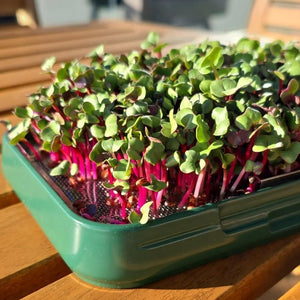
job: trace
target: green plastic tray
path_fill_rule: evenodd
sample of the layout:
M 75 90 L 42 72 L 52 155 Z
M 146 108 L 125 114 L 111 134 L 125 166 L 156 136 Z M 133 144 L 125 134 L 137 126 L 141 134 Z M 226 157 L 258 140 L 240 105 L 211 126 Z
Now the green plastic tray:
M 26 206 L 72 271 L 83 280 L 97 285 L 118 288 L 137 287 L 161 278 L 215 259 L 221 258 L 271 240 L 300 230 L 300 179 L 270 188 L 265 188 L 255 193 L 227 200 L 214 205 L 208 205 L 172 215 L 158 220 L 152 221 L 145 225 L 136 224 L 120 225 L 100 224 L 85 219 L 75 214 L 62 200 L 19 151 L 17 147 L 11 146 L 5 135 L 2 146 L 2 165 L 5 176 L 19 197 Z

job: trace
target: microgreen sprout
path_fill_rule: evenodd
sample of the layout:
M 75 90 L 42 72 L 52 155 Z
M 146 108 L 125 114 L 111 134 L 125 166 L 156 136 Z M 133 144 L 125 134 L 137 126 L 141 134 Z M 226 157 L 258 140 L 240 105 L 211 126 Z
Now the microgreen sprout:
M 257 191 L 261 180 L 300 168 L 300 93 L 299 89 L 300 71 L 300 51 L 296 44 L 277 41 L 262 46 L 258 41 L 243 38 L 237 44 L 225 46 L 217 42 L 205 41 L 201 44 L 185 46 L 162 55 L 163 44 L 159 44 L 159 36 L 155 33 L 150 33 L 140 52 L 134 51 L 126 55 L 115 56 L 104 51 L 104 47 L 100 46 L 90 54 L 91 64 L 87 65 L 74 61 L 63 64 L 57 71 L 53 71 L 54 57 L 43 63 L 43 69 L 51 75 L 52 83 L 47 87 L 42 87 L 29 97 L 29 105 L 24 108 L 17 108 L 14 113 L 24 120 L 11 130 L 8 135 L 13 145 L 23 145 L 31 155 L 40 161 L 46 155 L 50 161 L 50 176 L 67 176 L 72 186 L 87 185 L 88 201 L 78 210 L 84 218 L 97 221 L 97 208 L 99 204 L 95 190 L 98 182 L 108 191 L 106 203 L 110 208 L 111 214 L 105 220 L 111 223 L 146 223 L 149 218 L 159 218 L 167 206 L 179 211 L 219 201 L 226 198 Z M 119 215 L 119 219 L 109 218 L 115 214 Z

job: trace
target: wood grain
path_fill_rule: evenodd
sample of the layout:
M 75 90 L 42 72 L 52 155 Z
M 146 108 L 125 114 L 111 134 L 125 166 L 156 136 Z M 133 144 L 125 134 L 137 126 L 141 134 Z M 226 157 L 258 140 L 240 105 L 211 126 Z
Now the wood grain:
M 248 28 L 248 32 L 255 35 L 258 38 L 262 36 L 269 37 L 276 39 L 281 39 L 285 41 L 296 40 L 300 40 L 300 25 L 299 21 L 300 17 L 300 0 L 294 0 L 290 1 L 284 0 L 279 1 L 265 0 L 256 0 L 254 3 L 249 20 Z
M 8 191 L 10 192 L 2 193 L 0 195 L 0 209 L 2 209 L 9 206 L 20 202 L 18 198 L 14 192 L 12 191 Z M 8 184 L 8 189 L 12 189 L 11 188 Z M 0 179 L 1 181 L 1 177 L 3 177 L 1 174 Z M 6 183 L 6 180 L 5 181 Z
M 2 172 L 2 158 L 0 153 L 0 156 L 0 191 L 0 202 L 2 198 L 5 203 L 9 203 L 10 202 L 8 198 L 7 200 L 7 195 L 12 192 L 12 189 L 8 182 L 6 180 Z M 1 206 L 3 207 L 8 205 L 6 204 L 0 204 L 0 208 Z M 12 202 L 14 202 L 13 200 Z
M 88 299 L 189 299 L 254 299 L 261 294 L 293 269 L 299 261 L 300 257 L 299 249 L 300 245 L 300 234 L 278 240 L 270 243 L 224 259 L 219 260 L 173 276 L 137 289 L 128 289 L 122 290 L 101 288 L 84 283 L 73 274 L 64 277 L 57 281 L 26 297 L 26 299 L 54 299 L 55 296 L 59 299 L 80 299 L 84 297 Z
M 33 54 L 17 57 L 7 58 L 1 59 L 0 72 L 10 71 L 15 70 L 14 74 L 18 73 L 18 70 L 34 66 L 40 66 L 44 61 L 46 59 L 52 56 L 56 57 L 57 62 L 63 62 L 75 59 L 75 58 L 80 59 L 84 57 L 90 53 L 93 49 L 101 43 L 101 38 L 94 38 L 87 43 L 84 43 L 79 46 L 75 47 L 77 43 L 72 42 L 73 48 L 71 45 L 69 49 L 60 50 L 60 48 L 51 47 L 48 52 L 45 53 L 33 50 Z M 133 49 L 138 49 L 141 41 L 146 35 L 142 34 L 140 35 L 136 35 L 131 41 L 123 40 L 119 36 L 118 43 L 112 44 L 107 43 L 105 48 L 107 52 L 115 53 L 119 52 L 121 48 L 124 53 L 125 53 Z M 14 83 L 16 83 L 17 77 L 15 77 Z
M 134 33 L 134 31 L 129 31 L 126 29 L 115 30 L 111 30 L 108 32 L 103 31 L 103 29 L 99 28 L 98 29 L 88 33 L 88 34 L 83 35 L 75 31 L 73 36 L 69 34 L 65 36 L 59 35 L 60 39 L 50 39 L 46 36 L 42 36 L 43 40 L 40 41 L 33 44 L 29 44 L 26 40 L 22 38 L 18 39 L 12 39 L 8 40 L 13 44 L 9 47 L 3 48 L 0 49 L 0 59 L 7 58 L 15 58 L 19 56 L 25 56 L 38 53 L 54 53 L 51 51 L 60 51 L 73 49 L 78 47 L 78 40 L 80 40 L 80 46 L 88 47 L 90 46 L 94 47 L 100 44 L 111 44 L 119 42 L 121 40 L 127 40 L 131 37 L 142 39 L 145 37 L 145 33 Z
M 108 29 L 107 23 L 104 22 L 81 27 L 71 32 L 69 27 L 60 32 L 58 29 L 50 31 L 32 31 L 32 35 L 23 37 L 5 38 L 1 39 L 0 54 L 0 111 L 6 111 L 18 106 L 27 104 L 26 96 L 36 91 L 39 86 L 49 83 L 49 76 L 41 71 L 40 66 L 47 57 L 55 56 L 58 62 L 68 61 L 76 58 L 81 60 L 82 64 L 89 61 L 83 58 L 93 49 L 101 43 L 105 43 L 105 50 L 114 54 L 121 53 L 126 53 L 134 49 L 140 49 L 140 44 L 146 37 L 149 31 L 154 30 L 161 34 L 161 41 L 166 42 L 173 46 L 190 41 L 197 35 L 195 31 L 182 29 L 178 30 L 171 27 L 144 23 L 139 26 L 133 26 L 133 22 L 112 22 Z
M 279 300 L 299 300 L 300 298 L 300 282 L 299 282 L 294 286 L 286 293 L 281 297 L 280 296 Z
M 265 18 L 265 23 L 267 26 L 274 27 L 291 30 L 298 30 L 300 33 L 300 6 L 298 8 L 294 7 L 287 7 L 273 6 L 268 9 L 267 15 L 266 13 Z M 300 4 L 300 1 L 298 1 L 299 3 Z
M 56 280 L 71 272 L 57 253 L 37 224 L 30 215 L 22 203 L 19 203 L 0 210 L 0 255 L 1 259 L 0 278 L 0 291 L 1 299 L 16 299 L 24 296 Z

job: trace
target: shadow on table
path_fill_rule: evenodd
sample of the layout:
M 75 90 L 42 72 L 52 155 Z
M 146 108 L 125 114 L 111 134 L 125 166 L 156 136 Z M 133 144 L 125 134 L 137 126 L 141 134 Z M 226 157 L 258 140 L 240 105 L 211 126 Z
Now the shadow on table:
M 271 242 L 265 245 L 259 246 L 241 253 L 200 266 L 166 278 L 148 285 L 144 288 L 153 289 L 190 289 L 214 287 L 229 286 L 235 285 L 247 276 L 247 281 L 255 284 L 255 280 L 259 285 L 265 286 L 268 285 L 272 286 L 279 280 L 292 270 L 296 265 L 300 258 L 300 254 L 294 259 L 295 265 L 285 265 L 286 270 L 286 274 L 283 274 L 284 270 L 280 270 L 276 269 L 276 264 L 281 255 L 280 250 L 286 245 L 292 242 L 295 237 L 295 235 L 289 237 Z M 270 263 L 270 258 L 274 259 L 274 263 Z M 268 277 L 268 280 L 264 280 L 264 276 Z M 265 281 L 259 283 L 258 281 Z

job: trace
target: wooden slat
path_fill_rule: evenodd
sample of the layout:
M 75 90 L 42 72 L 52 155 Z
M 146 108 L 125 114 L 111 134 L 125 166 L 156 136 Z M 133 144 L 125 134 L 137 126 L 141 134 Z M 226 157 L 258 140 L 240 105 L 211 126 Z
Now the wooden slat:
M 263 24 L 263 20 L 270 1 L 271 0 L 256 0 L 253 5 L 253 7 L 250 16 L 248 27 L 248 31 L 252 33 L 260 34 L 264 31 Z
M 73 50 L 66 49 L 62 51 L 57 44 L 57 50 L 53 45 L 52 52 L 30 55 L 12 59 L 1 59 L 0 68 L 16 68 L 18 69 L 0 73 L 0 110 L 9 110 L 17 106 L 23 105 L 27 103 L 26 96 L 36 91 L 39 86 L 49 82 L 49 76 L 41 72 L 40 66 L 44 59 L 54 54 L 59 61 L 66 61 L 81 57 L 89 53 L 96 45 L 82 48 L 75 46 Z M 175 30 L 168 27 L 149 24 L 143 24 L 137 29 L 134 37 L 130 37 L 122 34 L 110 37 L 105 37 L 106 41 L 105 46 L 106 51 L 116 54 L 121 52 L 125 53 L 135 49 L 139 49 L 141 41 L 145 38 L 148 32 L 152 29 L 158 31 L 161 35 L 161 41 L 166 42 L 174 46 L 178 43 L 185 43 L 192 40 L 196 33 L 191 31 L 180 30 L 180 34 Z M 125 22 L 124 28 L 133 24 Z M 82 60 L 83 63 L 87 63 L 87 60 Z M 101 40 L 100 35 L 98 40 Z
M 58 62 L 63 62 L 72 59 L 76 58 L 80 59 L 88 54 L 97 46 L 103 41 L 100 37 L 90 39 L 87 43 L 82 42 L 81 46 L 75 45 L 79 42 L 74 42 L 68 43 L 68 48 L 61 50 L 59 45 L 52 44 L 51 48 L 46 52 L 41 52 L 37 51 L 30 55 L 26 55 L 18 57 L 1 59 L 0 68 L 0 72 L 15 70 L 17 71 L 24 68 L 41 65 L 44 60 L 49 57 L 55 56 Z M 130 41 L 128 41 L 128 35 L 123 36 L 121 35 L 116 37 L 111 45 L 109 42 L 105 42 L 106 47 L 104 48 L 108 51 L 113 53 L 120 52 L 120 49 L 125 52 L 129 51 L 133 49 L 138 49 L 141 42 L 145 36 L 144 32 L 139 34 L 132 34 Z
M 299 282 L 294 286 L 286 293 L 281 297 L 280 296 L 279 300 L 299 300 L 300 298 L 300 282 Z
M 104 21 L 91 23 L 87 25 L 58 27 L 32 30 L 28 30 L 21 32 L 15 31 L 15 34 L 0 31 L 0 36 L 1 40 L 0 49 L 8 47 L 37 44 L 49 41 L 54 42 L 73 39 L 78 39 L 79 44 L 81 38 L 94 36 L 98 34 L 104 36 L 113 35 L 117 33 L 119 34 L 133 32 L 145 32 L 146 34 L 151 31 L 156 31 L 162 34 L 172 32 L 179 32 L 187 34 L 191 34 L 192 30 L 178 29 L 174 30 L 174 27 L 152 23 L 141 23 L 137 24 L 130 21 Z
M 70 28 L 61 29 L 60 31 L 40 32 L 40 34 L 23 35 L 12 38 L 13 37 L 6 38 L 2 38 L 0 48 L 1 52 L 8 48 L 25 46 L 25 50 L 29 46 L 42 44 L 49 43 L 57 43 L 62 42 L 68 40 L 73 40 L 77 41 L 77 46 L 84 43 L 81 42 L 82 39 L 98 36 L 101 37 L 101 36 L 106 37 L 117 35 L 126 34 L 124 33 L 134 32 L 133 28 L 129 29 L 126 25 L 122 28 L 115 28 L 113 25 L 110 29 L 105 26 L 100 25 L 98 26 L 87 26 L 81 27 L 75 30 L 74 31 L 72 27 Z
M 25 85 L 27 85 L 39 82 L 43 82 L 48 81 L 49 77 L 47 74 L 42 73 L 41 69 L 39 66 L 35 66 L 29 68 L 12 71 L 8 71 L 4 73 L 0 73 L 0 93 L 4 90 L 10 88 L 12 92 L 14 88 L 19 86 L 23 89 Z M 10 101 L 8 97 L 5 101 Z
M 275 27 L 285 29 L 296 30 L 300 30 L 300 6 L 298 8 L 294 7 L 288 7 L 270 6 L 265 16 L 263 21 L 265 25 L 266 26 Z M 300 31 L 299 32 L 299 37 L 300 35 Z M 300 4 L 300 1 L 298 1 L 299 3 Z
M 14 25 L 13 26 L 7 25 L 1 27 L 0 34 L 0 38 L 3 39 L 13 39 L 17 37 L 28 37 L 48 34 L 62 32 L 71 31 L 75 31 L 84 29 L 88 30 L 92 28 L 94 26 L 98 27 L 98 22 L 90 22 L 92 23 L 76 25 L 58 26 L 43 28 L 37 28 L 33 30 L 33 29 L 26 27 L 22 27 Z M 101 21 L 101 24 L 104 29 L 111 28 L 112 26 L 111 22 L 107 21 Z
M 134 49 L 140 49 L 141 42 L 146 38 L 148 31 L 140 28 L 128 30 L 125 25 L 126 32 L 114 32 L 110 35 L 106 32 L 102 33 L 102 35 L 97 32 L 90 36 L 86 37 L 77 38 L 68 36 L 54 43 L 50 40 L 46 40 L 47 36 L 44 36 L 45 40 L 37 45 L 28 45 L 27 41 L 25 47 L 23 42 L 19 45 L 14 45 L 12 49 L 8 48 L 0 49 L 0 59 L 1 57 L 0 72 L 41 65 L 40 64 L 48 57 L 55 56 L 60 62 L 76 58 L 80 58 L 86 55 L 99 44 L 104 44 L 106 51 L 113 53 L 127 52 Z M 187 41 L 194 35 L 190 32 L 189 36 L 183 31 L 181 37 L 176 34 L 164 36 L 162 29 L 161 31 L 162 35 L 160 40 L 172 44 Z M 59 36 L 64 37 L 64 32 Z M 80 38 L 80 44 L 77 39 Z
M 299 0 L 272 0 L 273 3 L 280 4 L 285 4 L 290 5 L 291 3 L 298 4 L 299 4 Z
M 45 40 L 33 45 L 27 43 L 24 45 L 25 41 L 15 45 L 8 47 L 0 49 L 0 59 L 9 58 L 15 58 L 19 56 L 25 56 L 30 55 L 36 53 L 48 53 L 46 52 L 69 50 L 78 47 L 78 38 L 80 42 L 79 46 L 93 46 L 101 44 L 110 44 L 118 42 L 120 40 L 126 40 L 134 38 L 136 33 L 138 38 L 144 38 L 146 34 L 138 34 L 137 32 L 131 31 L 131 32 L 126 29 L 122 30 L 110 30 L 108 33 L 102 30 L 99 30 L 91 32 L 87 35 L 77 34 L 77 31 L 75 36 L 66 35 L 66 37 L 60 40 L 51 41 L 51 40 L 47 39 L 47 36 L 44 36 Z
M 300 22 L 299 24 L 300 12 L 299 6 L 300 4 L 300 0 L 285 1 L 259 0 L 255 0 L 251 13 L 248 26 L 247 31 L 258 38 L 263 37 L 270 37 L 274 39 L 282 39 L 283 41 L 298 40 L 300 39 Z M 284 5 L 278 5 L 283 2 Z
M 300 259 L 300 235 L 298 234 L 247 251 L 243 253 L 231 256 L 170 277 L 138 289 L 128 289 L 124 290 L 108 289 L 89 285 L 84 283 L 72 274 L 65 277 L 26 297 L 26 299 L 69 299 L 133 299 L 231 299 L 254 299 L 264 292 L 272 285 L 288 273 L 296 266 Z
M 0 255 L 1 259 L 0 278 L 0 299 L 18 299 L 70 273 L 70 271 L 31 216 L 22 203 L 19 203 L 0 210 Z
M 14 15 L 15 11 L 19 8 L 24 6 L 24 0 L 13 0 L 9 1 L 1 1 L 0 12 L 0 16 L 3 15 L 3 16 L 8 15 Z
M 50 81 L 48 80 L 43 81 L 45 82 L 40 82 L 37 77 L 36 83 L 30 84 L 26 84 L 3 90 L 0 89 L 0 111 L 7 111 L 12 110 L 17 106 L 23 106 L 28 103 L 27 96 L 34 92 L 42 85 L 46 85 Z M 31 74 L 29 71 L 28 75 L 25 71 L 24 74 L 24 79 L 28 78 L 29 74 Z M 38 72 L 38 68 L 36 68 L 37 73 Z M 47 79 L 47 76 L 45 76 L 45 79 Z M 12 75 L 12 79 L 13 81 L 13 77 Z M 33 71 L 32 74 L 34 74 Z
M 11 192 L 5 193 L 1 193 L 0 196 L 0 209 L 2 209 L 9 206 L 16 204 L 20 202 L 19 199 L 16 194 L 12 191 Z M 1 174 L 0 179 L 2 176 Z
M 12 194 L 12 189 L 8 182 L 6 180 L 2 172 L 2 162 L 1 153 L 0 155 L 0 209 L 9 205 L 17 202 L 16 199 L 17 198 L 13 195 Z

